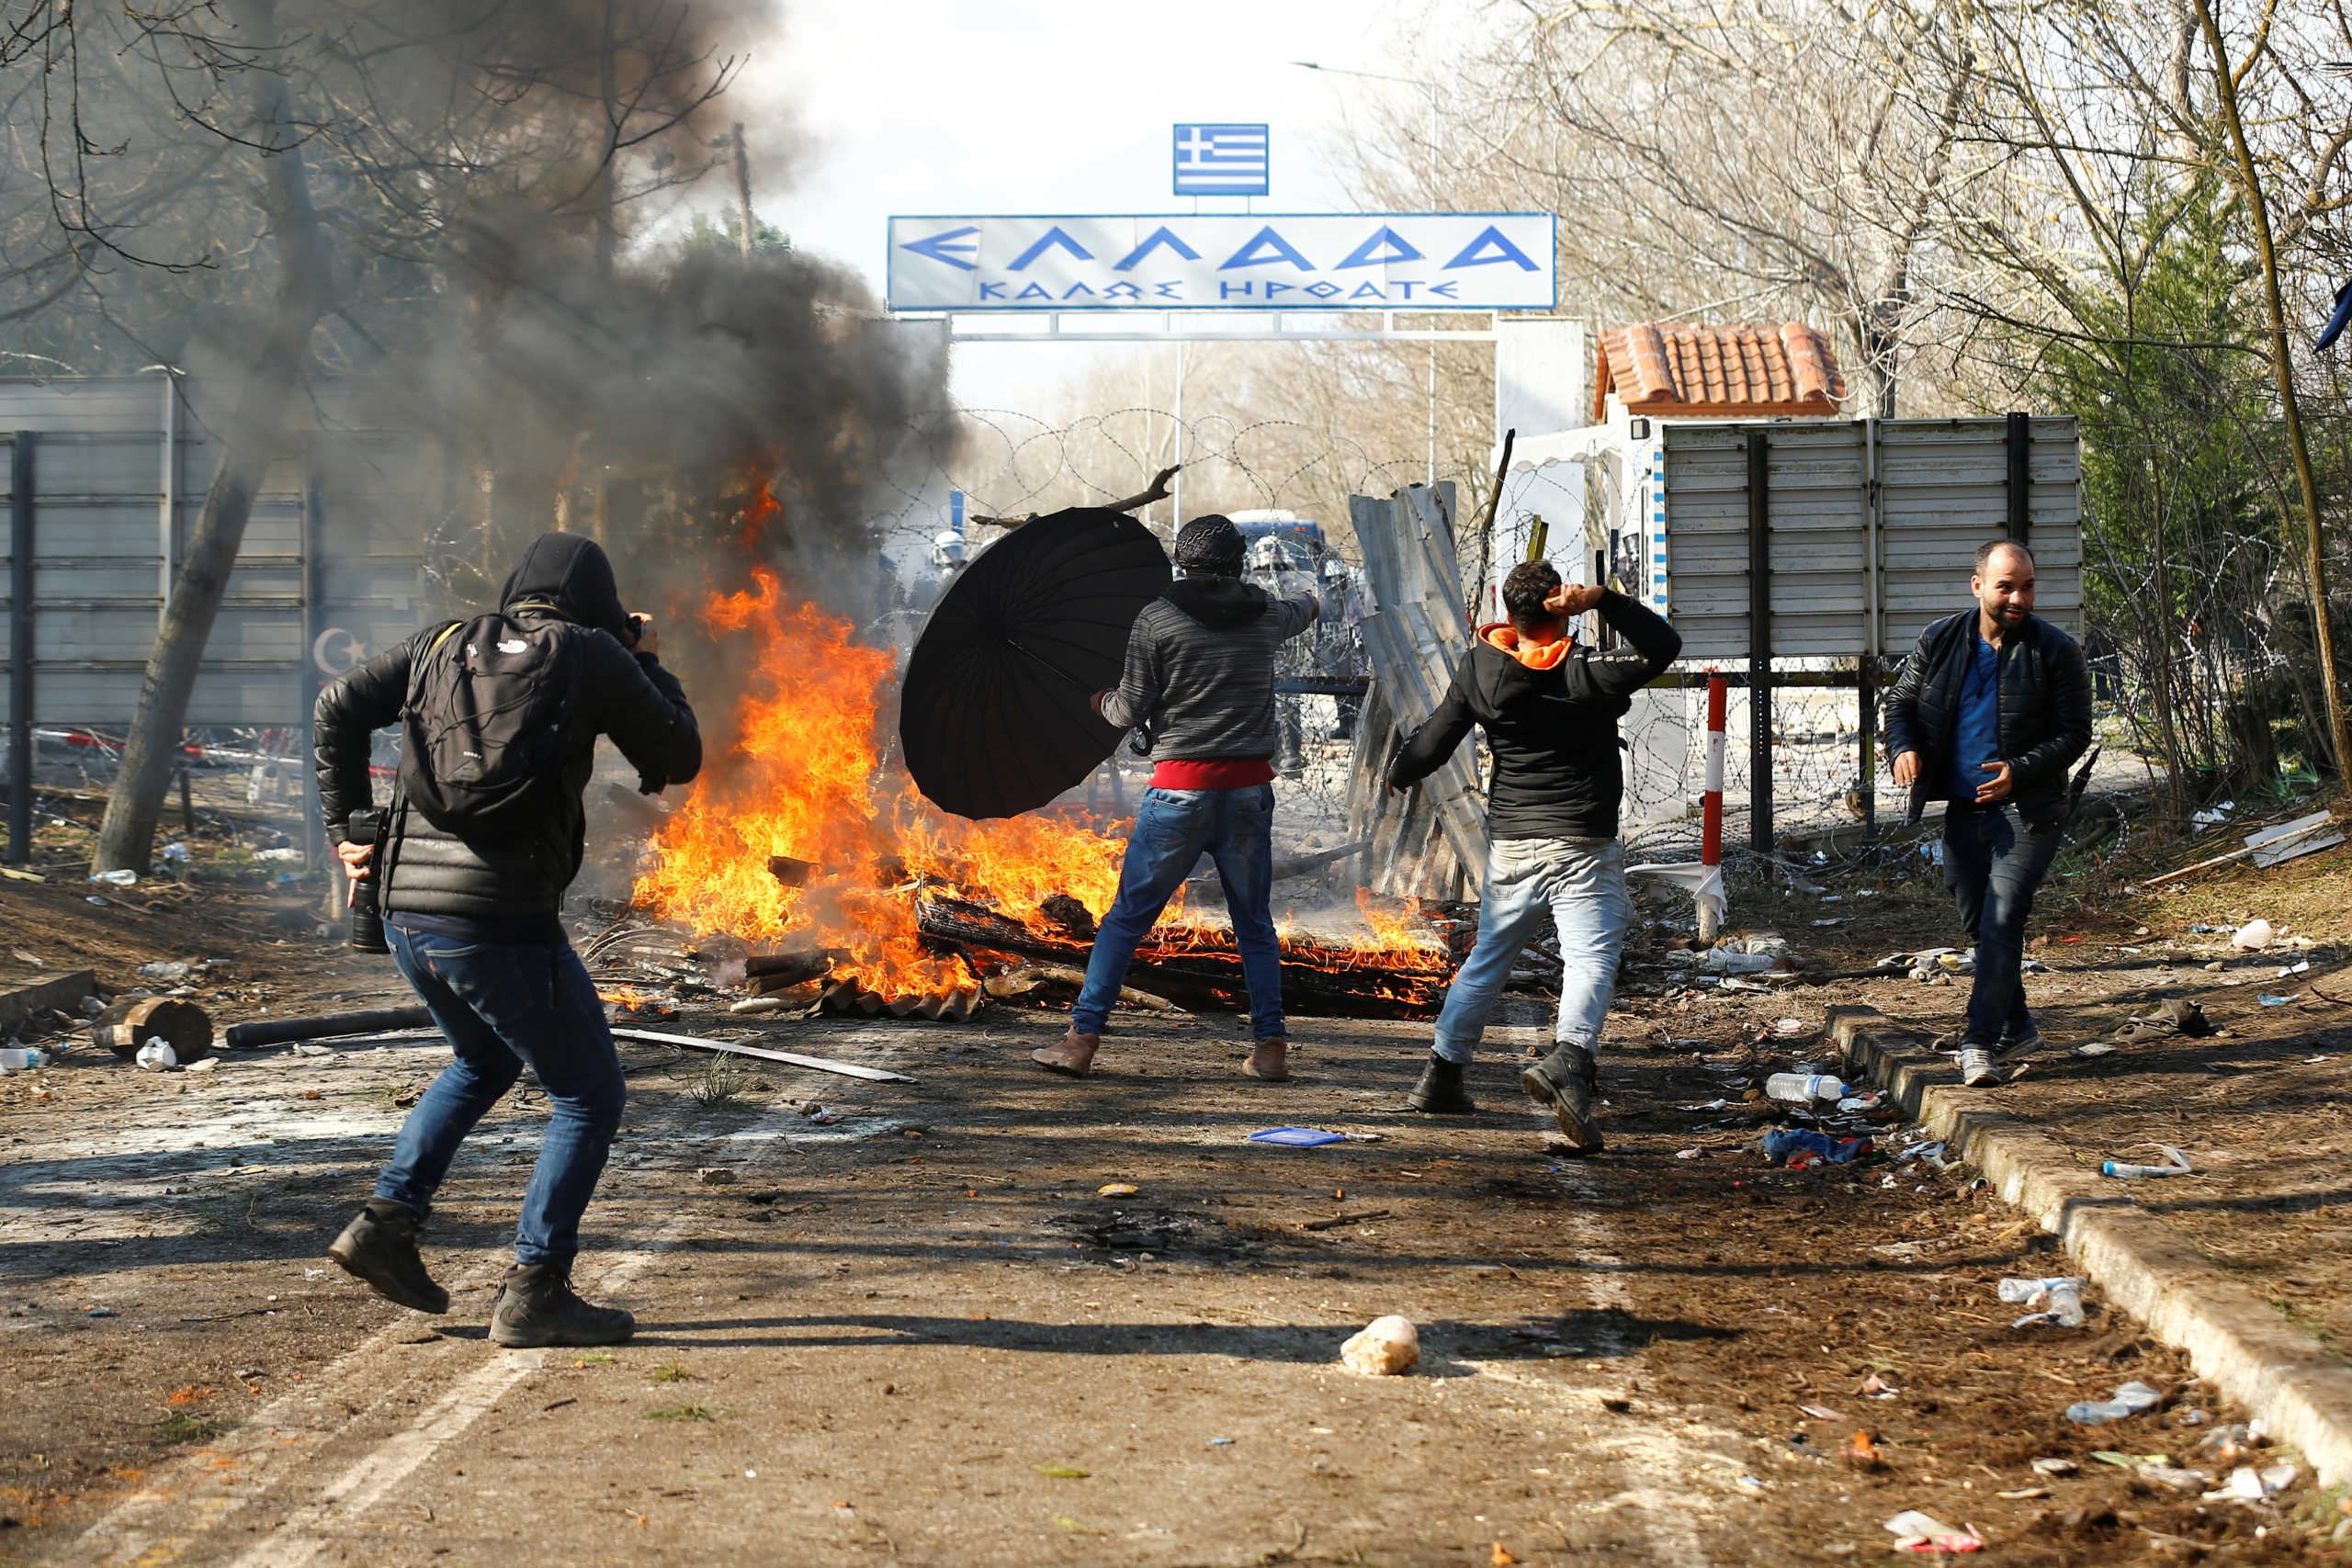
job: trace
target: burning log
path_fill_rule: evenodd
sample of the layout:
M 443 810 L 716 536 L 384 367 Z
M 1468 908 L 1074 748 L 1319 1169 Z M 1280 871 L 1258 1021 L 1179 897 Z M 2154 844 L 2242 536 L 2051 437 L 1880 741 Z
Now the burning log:
M 771 855 L 767 861 L 768 870 L 779 884 L 785 887 L 795 888 L 805 886 L 819 869 L 817 863 L 783 855 Z
M 1288 942 L 1283 948 L 1282 968 L 1284 1006 L 1301 1016 L 1419 1018 L 1430 1016 L 1441 999 L 1452 965 L 1438 953 L 1414 953 L 1417 962 L 1405 967 L 1343 949 Z M 971 902 L 933 895 L 918 902 L 917 917 L 920 934 L 935 944 L 1078 967 L 1085 963 L 1086 948 Z M 1147 946 L 1139 951 L 1129 975 L 1166 998 L 1187 1008 L 1219 1008 L 1247 993 L 1238 953 L 1231 948 L 1208 945 L 1174 948 Z
M 844 949 L 811 949 L 780 953 L 750 955 L 744 960 L 745 971 L 743 988 L 754 997 L 786 991 L 829 974 L 834 964 L 847 953 Z
M 1056 893 L 1042 900 L 1038 906 L 1040 913 L 1075 940 L 1091 943 L 1099 929 L 1095 919 L 1081 902 L 1066 893 Z

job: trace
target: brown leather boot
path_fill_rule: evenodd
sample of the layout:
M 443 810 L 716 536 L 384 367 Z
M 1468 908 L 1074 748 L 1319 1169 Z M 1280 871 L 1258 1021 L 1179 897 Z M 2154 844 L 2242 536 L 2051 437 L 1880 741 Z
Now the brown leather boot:
M 1246 1076 L 1270 1082 L 1286 1082 L 1291 1077 L 1287 1064 L 1288 1040 L 1281 1036 L 1260 1040 L 1242 1069 Z
M 1073 1030 L 1057 1044 L 1035 1051 L 1031 1054 L 1033 1061 L 1049 1072 L 1074 1077 L 1087 1076 L 1099 1043 L 1099 1035 L 1079 1032 Z

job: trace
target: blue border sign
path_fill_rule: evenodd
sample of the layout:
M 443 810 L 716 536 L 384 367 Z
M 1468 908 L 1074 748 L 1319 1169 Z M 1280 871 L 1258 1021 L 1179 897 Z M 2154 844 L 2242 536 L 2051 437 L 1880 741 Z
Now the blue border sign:
M 888 300 L 893 311 L 1067 311 L 1117 310 L 1551 310 L 1557 303 L 1553 213 L 1445 214 L 906 216 L 889 220 Z

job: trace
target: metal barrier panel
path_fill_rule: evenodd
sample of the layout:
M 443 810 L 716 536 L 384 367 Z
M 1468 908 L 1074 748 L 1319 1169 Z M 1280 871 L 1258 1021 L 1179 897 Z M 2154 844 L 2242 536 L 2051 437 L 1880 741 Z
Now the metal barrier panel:
M 219 401 L 190 378 L 156 376 L 47 381 L 0 380 L 0 429 L 30 433 L 37 457 L 33 515 L 38 587 L 32 619 L 33 719 L 41 725 L 120 727 L 132 716 L 175 561 L 220 461 Z M 441 507 L 442 466 L 428 437 L 354 424 L 352 389 L 332 382 L 316 388 L 304 411 L 313 423 L 288 437 L 298 455 L 275 464 L 255 497 L 230 584 L 209 639 L 186 721 L 191 726 L 293 726 L 304 720 L 317 675 L 334 673 L 414 629 L 420 619 L 424 525 Z M 9 721 L 8 682 L 0 682 L 0 722 Z M 0 637 L 0 670 L 10 644 Z

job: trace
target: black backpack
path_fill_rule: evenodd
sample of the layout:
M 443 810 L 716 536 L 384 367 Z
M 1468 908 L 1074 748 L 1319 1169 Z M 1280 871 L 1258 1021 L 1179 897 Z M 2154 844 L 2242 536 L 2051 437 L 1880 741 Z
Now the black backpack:
M 443 831 L 466 837 L 511 828 L 537 810 L 540 787 L 556 784 L 571 750 L 572 663 L 564 648 L 565 623 L 547 619 L 521 622 L 501 612 L 446 626 L 413 661 L 404 719 L 399 784 L 406 799 Z

